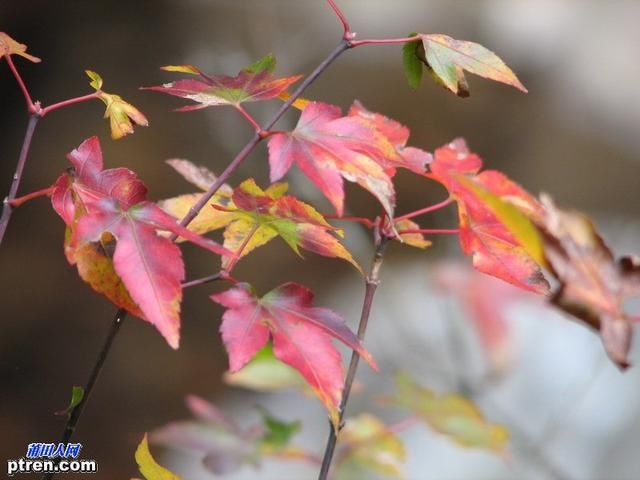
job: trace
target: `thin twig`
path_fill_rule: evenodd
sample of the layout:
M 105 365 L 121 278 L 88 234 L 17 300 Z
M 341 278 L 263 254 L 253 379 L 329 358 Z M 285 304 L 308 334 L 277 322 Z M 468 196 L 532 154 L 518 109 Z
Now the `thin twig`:
M 88 380 L 84 388 L 84 394 L 81 401 L 71 412 L 67 422 L 61 439 L 61 443 L 67 444 L 71 439 L 87 402 L 97 381 L 110 350 L 113 342 L 127 314 L 124 309 L 119 309 L 113 320 L 104 343 L 100 351 L 96 362 L 92 369 Z M 41 480 L 50 480 L 54 475 L 53 471 L 44 475 Z
M 31 145 L 34 132 L 39 119 L 39 115 L 32 114 L 29 119 L 22 146 L 8 195 L 4 200 L 2 214 L 0 218 L 0 244 L 1 244 L 9 222 L 13 209 L 10 202 L 15 199 L 17 193 Z
M 382 229 L 378 223 L 374 231 L 375 247 L 375 252 L 368 276 L 366 279 L 365 292 L 359 325 L 358 326 L 358 337 L 362 342 L 365 336 L 373 301 L 379 282 L 379 274 L 382 264 L 384 256 L 384 252 L 389 240 L 386 236 L 381 235 Z M 353 351 L 348 371 L 347 372 L 342 393 L 342 397 L 339 409 L 339 428 L 342 427 L 345 411 L 357 370 L 360 357 L 356 351 Z M 326 480 L 330 469 L 337 441 L 337 433 L 335 429 L 331 426 L 325 449 L 323 460 L 319 476 L 319 480 Z
M 327 0 L 330 6 L 340 21 L 343 27 L 343 37 L 346 41 L 351 39 L 351 31 L 350 26 L 344 14 L 341 10 L 337 5 L 334 0 Z
M 71 105 L 99 98 L 98 92 L 96 92 L 82 96 L 76 97 L 56 103 L 41 109 L 38 113 L 42 117 L 51 112 L 52 111 Z
M 366 45 L 381 44 L 392 44 L 405 43 L 419 40 L 421 39 L 420 35 L 409 37 L 394 38 L 386 39 L 371 39 L 355 40 L 351 41 L 351 47 L 357 47 Z
M 6 61 L 16 80 L 24 97 L 25 101 L 27 105 L 28 112 L 32 114 L 37 113 L 38 108 L 32 100 L 29 92 L 12 59 L 10 55 L 6 53 L 5 57 Z
M 439 210 L 451 204 L 454 200 L 451 196 L 445 200 L 436 204 L 417 210 L 395 218 L 394 221 L 397 222 L 403 220 L 408 219 L 424 214 Z

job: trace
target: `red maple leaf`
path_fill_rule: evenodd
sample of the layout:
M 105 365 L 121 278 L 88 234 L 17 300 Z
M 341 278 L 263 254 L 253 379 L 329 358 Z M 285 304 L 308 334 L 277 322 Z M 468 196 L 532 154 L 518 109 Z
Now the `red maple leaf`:
M 343 383 L 343 373 L 340 354 L 331 341 L 332 336 L 359 353 L 373 368 L 377 368 L 373 359 L 357 337 L 346 325 L 340 316 L 328 309 L 312 307 L 313 293 L 297 283 L 287 283 L 258 298 L 248 284 L 240 284 L 227 291 L 212 295 L 211 299 L 227 308 L 220 328 L 225 346 L 228 352 L 231 372 L 239 371 L 272 337 L 275 356 L 300 372 L 327 408 L 334 423 L 338 422 L 338 408 L 341 399 Z
M 522 247 L 514 235 L 496 216 L 477 194 L 474 190 L 470 189 L 466 181 L 470 180 L 492 194 L 515 205 L 532 218 L 538 218 L 542 213 L 542 208 L 536 200 L 521 187 L 500 172 L 488 170 L 478 174 L 482 166 L 482 160 L 475 154 L 470 152 L 463 139 L 458 139 L 436 150 L 428 176 L 443 184 L 458 203 L 460 227 L 460 241 L 464 254 L 473 255 L 473 266 L 480 271 L 497 277 L 519 287 L 540 294 L 546 294 L 550 287 L 543 275 L 539 265 Z
M 134 302 L 138 305 L 146 320 L 155 325 L 173 348 L 178 348 L 180 319 L 179 314 L 182 295 L 181 283 L 184 279 L 184 267 L 179 248 L 166 238 L 158 235 L 158 230 L 173 232 L 219 255 L 225 255 L 230 253 L 215 242 L 204 238 L 179 225 L 176 220 L 152 202 L 146 200 L 146 188 L 133 172 L 125 168 L 103 170 L 102 155 L 98 138 L 92 136 L 67 156 L 75 168 L 70 173 L 64 174 L 55 182 L 52 194 L 52 205 L 72 231 L 66 250 L 77 250 L 92 242 L 101 242 L 107 233 L 116 239 L 113 263 L 116 273 L 122 280 Z
M 318 187 L 331 203 L 339 215 L 343 213 L 344 199 L 343 179 L 357 183 L 372 193 L 380 202 L 388 213 L 392 217 L 395 201 L 395 193 L 389 174 L 385 170 L 391 165 L 403 164 L 403 159 L 394 146 L 377 128 L 375 122 L 356 114 L 344 117 L 339 107 L 325 103 L 311 102 L 302 112 L 296 128 L 292 131 L 273 135 L 268 144 L 271 173 L 271 181 L 275 182 L 283 177 L 295 162 L 305 175 Z

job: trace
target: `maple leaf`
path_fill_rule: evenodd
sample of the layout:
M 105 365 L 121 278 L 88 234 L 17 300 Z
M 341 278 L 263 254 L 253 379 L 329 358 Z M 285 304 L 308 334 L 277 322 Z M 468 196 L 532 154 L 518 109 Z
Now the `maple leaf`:
M 533 250 L 522 244 L 523 237 L 517 234 L 511 222 L 504 223 L 514 217 L 521 211 L 534 218 L 539 217 L 543 209 L 536 200 L 521 187 L 499 172 L 488 170 L 478 174 L 482 166 L 482 160 L 475 154 L 470 152 L 463 139 L 458 139 L 436 150 L 433 161 L 430 165 L 430 172 L 427 176 L 440 182 L 457 201 L 460 225 L 460 242 L 463 252 L 468 255 L 473 255 L 473 264 L 475 268 L 484 273 L 490 274 L 519 287 L 540 294 L 546 294 L 550 287 L 542 273 L 540 266 L 540 256 L 532 256 Z M 496 198 L 512 207 L 516 207 L 518 211 L 509 211 L 507 216 L 500 214 L 492 200 Z M 522 214 L 515 219 L 529 222 Z
M 103 170 L 102 155 L 98 138 L 92 136 L 67 156 L 74 167 L 71 173 L 64 174 L 55 182 L 51 197 L 53 206 L 71 230 L 66 246 L 67 255 L 71 264 L 77 264 L 82 277 L 101 293 L 118 305 L 152 323 L 174 349 L 178 347 L 180 318 L 179 314 L 182 295 L 181 283 L 184 278 L 184 267 L 179 248 L 168 239 L 158 235 L 158 230 L 173 232 L 219 255 L 230 253 L 216 243 L 200 236 L 179 225 L 176 220 L 153 203 L 146 200 L 146 188 L 133 172 L 125 168 Z M 113 260 L 94 245 L 112 238 L 116 240 Z M 101 273 L 107 274 L 104 278 L 100 278 Z
M 527 89 L 522 84 L 513 72 L 496 54 L 479 44 L 473 42 L 457 40 L 442 34 L 419 34 L 420 40 L 407 42 L 403 48 L 403 55 L 405 70 L 410 85 L 415 88 L 421 83 L 421 71 L 417 62 L 422 61 L 435 81 L 458 96 L 465 97 L 469 96 L 469 90 L 464 71 L 492 80 L 510 85 L 526 93 Z
M 301 248 L 325 256 L 345 259 L 361 271 L 359 266 L 337 237 L 342 235 L 341 231 L 333 227 L 311 206 L 285 193 L 288 187 L 286 183 L 276 183 L 263 191 L 252 178 L 241 183 L 232 193 L 230 187 L 226 186 L 210 200 L 202 213 L 197 216 L 189 227 L 195 232 L 202 233 L 225 227 L 224 238 L 224 247 L 235 253 L 234 258 L 223 258 L 223 267 L 226 267 L 279 235 L 299 256 Z M 158 202 L 164 210 L 177 217 L 185 215 L 196 202 L 201 198 L 201 194 L 189 194 Z M 179 163 L 183 174 L 197 180 L 201 188 L 205 185 L 198 180 L 215 178 L 207 170 L 189 163 Z
M 176 111 L 188 111 L 200 109 L 212 106 L 227 105 L 238 106 L 243 103 L 268 100 L 279 97 L 290 86 L 302 77 L 298 75 L 282 78 L 275 78 L 273 74 L 275 67 L 275 59 L 271 54 L 240 71 L 237 76 L 233 77 L 222 75 L 206 75 L 197 68 L 191 65 L 161 67 L 167 71 L 186 73 L 197 76 L 199 80 L 189 79 L 179 80 L 159 86 L 145 87 L 143 88 L 189 99 L 199 104 L 180 108 Z
M 407 373 L 401 373 L 396 377 L 397 391 L 391 402 L 412 412 L 436 431 L 445 435 L 461 446 L 483 448 L 498 453 L 504 453 L 509 437 L 509 433 L 504 427 L 489 423 L 475 405 L 467 399 L 457 394 L 438 395 L 416 383 Z
M 560 287 L 554 294 L 551 301 L 554 305 L 577 318 L 590 327 L 600 332 L 605 349 L 611 359 L 621 368 L 629 367 L 628 356 L 632 335 L 632 318 L 625 310 L 625 300 L 634 297 L 640 297 L 640 265 L 636 259 L 626 257 L 616 262 L 612 253 L 599 234 L 591 221 L 584 215 L 578 212 L 559 209 L 548 196 L 542 196 L 545 215 L 539 225 L 545 242 L 545 255 L 552 272 L 560 282 Z
M 298 284 L 287 283 L 258 298 L 248 284 L 241 284 L 227 291 L 212 295 L 211 299 L 227 308 L 220 329 L 225 346 L 229 355 L 230 372 L 239 371 L 272 337 L 274 354 L 279 359 L 299 371 L 328 410 L 335 427 L 340 419 L 338 409 L 342 393 L 343 375 L 340 353 L 331 342 L 332 336 L 360 354 L 373 368 L 377 368 L 371 356 L 354 333 L 347 327 L 341 317 L 330 310 L 312 306 L 313 292 Z
M 26 53 L 27 46 L 16 41 L 4 32 L 0 32 L 0 58 L 14 54 L 18 55 L 32 62 L 37 63 L 41 62 L 41 59 Z
M 344 203 L 343 179 L 357 183 L 370 192 L 378 199 L 389 215 L 393 216 L 395 193 L 389 174 L 385 170 L 389 165 L 405 163 L 395 147 L 379 130 L 376 123 L 357 114 L 343 117 L 339 107 L 325 103 L 311 102 L 302 112 L 296 128 L 290 132 L 273 134 L 268 144 L 271 181 L 275 182 L 283 177 L 295 162 L 302 171 L 321 191 L 333 205 L 338 215 L 342 215 Z
M 406 453 L 402 441 L 382 421 L 370 414 L 364 413 L 349 419 L 339 436 L 339 443 L 342 449 L 336 460 L 336 479 L 366 478 L 371 470 L 380 474 L 399 478 L 403 477 L 400 465 L 405 461 Z
M 106 107 L 104 118 L 109 118 L 110 121 L 111 135 L 113 139 L 119 139 L 134 132 L 132 121 L 139 126 L 148 126 L 148 121 L 144 115 L 135 107 L 122 99 L 119 95 L 111 94 L 102 91 L 103 80 L 98 73 L 88 70 L 85 72 L 91 80 L 90 84 L 96 91 L 97 97 L 105 103 Z

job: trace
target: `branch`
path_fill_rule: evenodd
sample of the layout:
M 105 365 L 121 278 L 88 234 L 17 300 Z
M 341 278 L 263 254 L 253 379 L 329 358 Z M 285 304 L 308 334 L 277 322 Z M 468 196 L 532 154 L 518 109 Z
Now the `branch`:
M 31 145 L 34 132 L 40 117 L 36 114 L 32 114 L 29 119 L 22 146 L 8 195 L 3 202 L 2 214 L 0 218 L 0 244 L 1 244 L 9 222 L 13 210 L 11 203 L 16 197 L 17 193 Z
M 70 441 L 87 402 L 101 372 L 114 340 L 127 314 L 124 309 L 119 309 L 114 317 L 107 336 L 86 384 L 83 397 L 79 404 L 73 408 L 66 425 L 60 442 L 65 444 Z M 49 480 L 54 476 L 54 472 L 43 475 L 42 480 Z M 59 461 L 60 459 L 54 460 Z
M 381 227 L 379 221 L 376 225 L 374 232 L 375 254 L 365 283 L 366 287 L 358 330 L 358 337 L 362 342 L 365 336 L 373 301 L 379 282 L 379 274 L 383 261 L 385 248 L 390 238 L 381 235 Z M 343 422 L 344 414 L 355 377 L 360 357 L 356 351 L 353 351 L 348 371 L 346 376 L 342 394 L 342 398 L 339 409 L 339 428 L 342 428 Z M 335 450 L 337 439 L 337 431 L 331 426 L 319 475 L 319 480 L 326 480 L 329 472 Z

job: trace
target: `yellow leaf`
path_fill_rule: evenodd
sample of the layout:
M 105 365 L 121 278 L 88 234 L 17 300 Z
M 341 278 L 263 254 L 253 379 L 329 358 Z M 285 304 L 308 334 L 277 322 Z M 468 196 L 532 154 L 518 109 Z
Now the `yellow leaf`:
M 146 480 L 181 480 L 181 477 L 180 477 L 157 463 L 149 451 L 147 435 L 146 433 L 135 453 L 135 458 L 141 472 Z
M 410 246 L 422 249 L 425 249 L 432 245 L 432 242 L 426 239 L 422 233 L 401 233 L 402 230 L 413 230 L 420 229 L 420 226 L 414 222 L 408 219 L 404 219 L 395 222 L 394 226 L 396 231 L 400 232 L 399 236 L 399 240 L 403 243 Z

